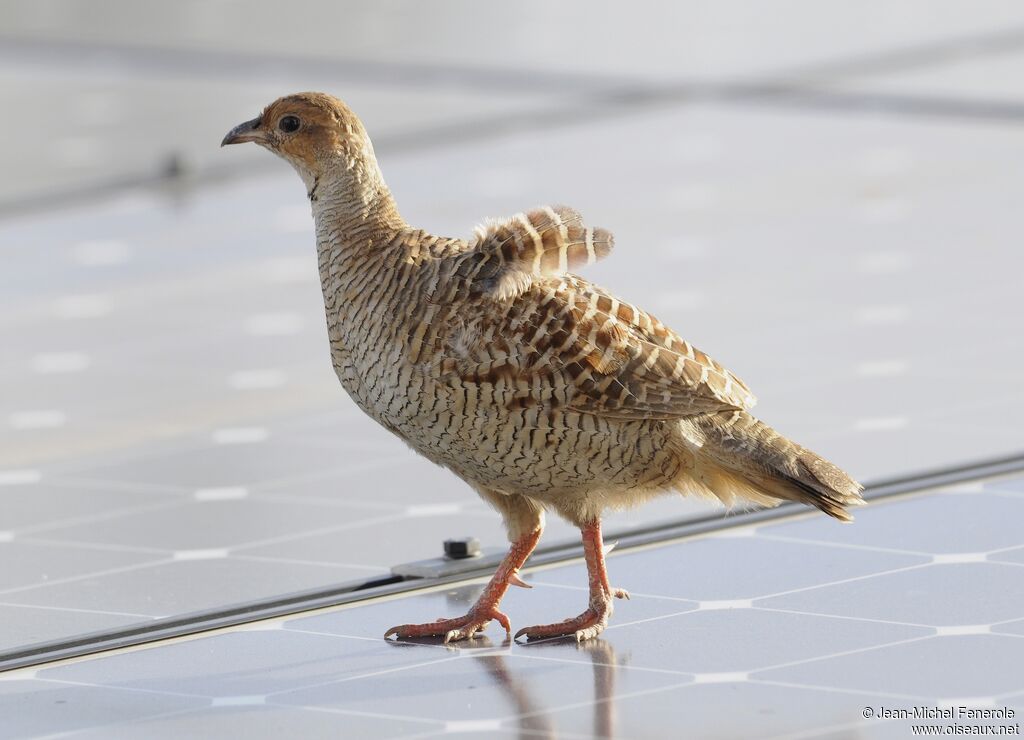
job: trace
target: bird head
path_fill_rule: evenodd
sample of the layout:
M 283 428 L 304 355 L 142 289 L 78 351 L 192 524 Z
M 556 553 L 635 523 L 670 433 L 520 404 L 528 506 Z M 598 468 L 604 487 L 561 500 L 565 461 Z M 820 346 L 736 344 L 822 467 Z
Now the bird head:
M 334 174 L 343 177 L 345 172 L 358 179 L 363 171 L 376 171 L 376 164 L 369 138 L 357 116 L 341 100 L 323 93 L 307 92 L 285 96 L 268 105 L 260 115 L 233 128 L 222 140 L 221 146 L 249 142 L 253 142 L 273 152 L 293 165 L 311 190 L 323 176 Z

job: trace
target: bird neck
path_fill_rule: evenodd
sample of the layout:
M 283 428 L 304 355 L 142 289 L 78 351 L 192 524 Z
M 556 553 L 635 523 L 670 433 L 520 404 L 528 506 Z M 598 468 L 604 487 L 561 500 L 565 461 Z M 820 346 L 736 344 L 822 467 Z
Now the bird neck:
M 409 228 L 402 217 L 374 159 L 353 163 L 340 162 L 334 168 L 322 168 L 318 176 L 306 180 L 315 223 L 319 270 L 326 304 L 330 313 L 332 306 L 349 306 L 349 300 L 345 297 L 353 285 L 360 283 L 365 273 L 388 259 L 387 245 L 392 244 L 401 233 Z
M 316 176 L 303 176 L 317 228 L 318 240 L 321 235 L 330 236 L 332 241 L 349 242 L 346 246 L 357 247 L 369 237 L 378 237 L 388 234 L 392 235 L 408 227 L 401 214 L 375 160 L 371 157 L 348 162 L 338 161 L 323 169 Z

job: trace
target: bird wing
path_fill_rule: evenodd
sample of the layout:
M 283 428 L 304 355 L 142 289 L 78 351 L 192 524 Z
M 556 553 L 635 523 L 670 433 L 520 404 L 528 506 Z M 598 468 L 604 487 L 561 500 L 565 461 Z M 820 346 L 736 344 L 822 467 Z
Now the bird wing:
M 514 216 L 506 220 L 488 222 L 477 229 L 475 242 L 471 245 L 460 268 L 460 276 L 469 279 L 477 290 L 500 302 L 512 299 L 526 291 L 535 278 L 561 275 L 593 263 L 609 254 L 613 247 L 613 235 L 606 229 L 587 227 L 578 212 L 565 206 L 544 206 Z
M 753 406 L 757 400 L 745 383 L 727 369 L 643 310 L 614 298 L 599 288 L 589 285 L 585 300 L 577 302 L 574 313 L 577 330 L 582 337 L 566 367 L 580 392 L 571 406 L 580 410 L 624 418 L 672 418 L 729 409 L 745 409 Z
M 684 340 L 659 321 L 638 308 L 614 298 L 604 290 L 574 275 L 534 279 L 527 289 L 503 300 L 504 312 L 473 317 L 455 329 L 440 356 L 435 356 L 443 375 L 462 383 L 491 385 L 490 397 L 503 399 L 508 406 L 546 405 L 621 419 L 677 418 L 720 410 L 749 408 L 757 401 L 746 385 L 735 375 Z

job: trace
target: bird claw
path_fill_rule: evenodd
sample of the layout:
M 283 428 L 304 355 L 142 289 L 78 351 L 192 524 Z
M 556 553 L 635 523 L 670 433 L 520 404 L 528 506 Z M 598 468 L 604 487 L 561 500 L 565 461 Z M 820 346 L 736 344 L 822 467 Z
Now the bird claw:
M 595 638 L 603 632 L 612 614 L 612 598 L 629 599 L 631 595 L 624 589 L 614 588 L 602 595 L 598 594 L 593 596 L 589 608 L 578 616 L 558 623 L 528 627 L 519 630 L 514 637 L 514 641 L 523 635 L 529 640 L 548 638 L 574 636 L 578 643 Z
M 596 637 L 602 633 L 608 622 L 611 612 L 610 603 L 603 608 L 589 608 L 578 616 L 559 623 L 543 625 L 537 625 L 521 629 L 516 633 L 513 639 L 517 640 L 523 635 L 529 640 L 558 637 L 574 636 L 578 643 Z
M 575 618 L 558 623 L 543 625 L 537 625 L 521 629 L 515 634 L 514 639 L 524 636 L 529 640 L 548 638 L 574 636 L 578 643 L 596 637 L 602 633 L 608 621 L 608 612 L 600 614 L 589 609 L 582 614 Z
M 512 571 L 506 579 L 509 584 L 515 586 L 532 590 L 533 586 L 523 581 L 516 571 Z
M 506 636 L 511 635 L 511 625 L 507 616 L 495 608 L 473 608 L 463 617 L 447 619 L 439 619 L 433 622 L 421 624 L 409 624 L 392 627 L 384 635 L 385 639 L 395 635 L 397 639 L 423 637 L 443 637 L 443 644 L 472 639 L 493 620 L 498 622 L 506 630 Z

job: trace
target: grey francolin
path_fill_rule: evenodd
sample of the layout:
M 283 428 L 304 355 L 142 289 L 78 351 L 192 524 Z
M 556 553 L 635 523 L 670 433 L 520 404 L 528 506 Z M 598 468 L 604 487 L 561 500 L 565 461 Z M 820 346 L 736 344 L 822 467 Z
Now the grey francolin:
M 385 636 L 441 636 L 446 641 L 470 638 L 495 619 L 510 633 L 509 620 L 497 607 L 509 585 L 525 585 L 517 574 L 540 539 L 546 508 L 581 528 L 589 582 L 589 607 L 580 615 L 559 623 L 524 628 L 515 635 L 530 638 L 573 635 L 579 640 L 598 636 L 610 619 L 613 599 L 628 596 L 608 583 L 601 533 L 601 513 L 671 492 L 714 496 L 729 505 L 737 498 L 769 507 L 782 501 L 803 501 L 840 520 L 850 520 L 845 507 L 861 503 L 861 486 L 838 467 L 783 436 L 747 412 L 756 400 L 743 381 L 650 315 L 572 273 L 611 253 L 612 234 L 586 225 L 576 211 L 563 206 L 541 207 L 479 228 L 473 241 L 435 236 L 405 223 L 382 177 L 368 136 L 357 116 L 339 99 L 320 93 L 302 93 L 275 100 L 258 117 L 231 129 L 222 144 L 255 142 L 291 163 L 304 181 L 312 206 L 331 354 L 340 383 L 364 412 L 427 458 L 457 474 L 503 515 L 512 547 L 475 605 L 462 617 L 394 627 Z

